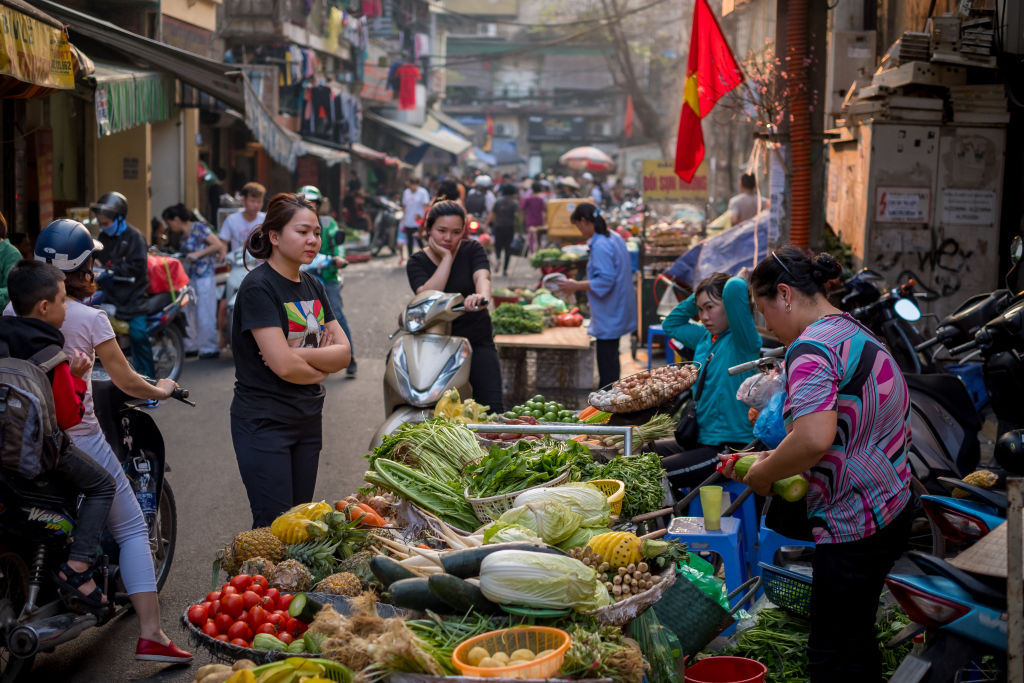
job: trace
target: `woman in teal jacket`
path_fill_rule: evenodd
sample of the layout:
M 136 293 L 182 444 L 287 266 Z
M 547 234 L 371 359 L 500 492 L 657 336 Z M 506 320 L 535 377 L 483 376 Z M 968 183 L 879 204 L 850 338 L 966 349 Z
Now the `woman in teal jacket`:
M 749 373 L 733 376 L 728 375 L 728 368 L 758 358 L 762 341 L 754 323 L 746 280 L 716 272 L 702 281 L 691 296 L 676 306 L 662 324 L 665 333 L 694 351 L 694 359 L 701 364 L 700 375 L 693 388 L 696 403 L 697 439 L 691 443 L 679 443 L 675 438 L 656 441 L 653 448 L 662 458 L 662 463 L 674 488 L 686 488 L 699 484 L 714 470 L 718 462 L 717 454 L 730 448 L 742 448 L 753 439 L 752 426 L 748 418 L 748 407 L 736 398 L 737 389 Z

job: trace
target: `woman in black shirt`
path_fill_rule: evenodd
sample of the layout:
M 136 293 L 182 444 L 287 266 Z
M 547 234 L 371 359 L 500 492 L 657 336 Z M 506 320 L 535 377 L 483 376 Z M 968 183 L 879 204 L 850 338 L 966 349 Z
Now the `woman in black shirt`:
M 492 326 L 486 303 L 491 297 L 490 269 L 487 254 L 478 242 L 464 239 L 466 216 L 465 210 L 455 201 L 442 200 L 434 203 L 428 211 L 425 224 L 426 246 L 410 258 L 407 264 L 407 274 L 411 288 L 416 294 L 426 289 L 463 294 L 466 312 L 452 323 L 452 335 L 467 337 L 473 349 L 470 378 L 475 400 L 490 407 L 491 412 L 502 412 L 501 372 L 493 337 Z
M 496 270 L 502 263 L 502 254 L 504 251 L 503 275 L 507 277 L 511 253 L 511 248 L 519 205 L 515 198 L 516 188 L 510 184 L 503 184 L 500 191 L 502 196 L 494 205 L 488 221 L 493 229 L 496 261 L 495 266 Z

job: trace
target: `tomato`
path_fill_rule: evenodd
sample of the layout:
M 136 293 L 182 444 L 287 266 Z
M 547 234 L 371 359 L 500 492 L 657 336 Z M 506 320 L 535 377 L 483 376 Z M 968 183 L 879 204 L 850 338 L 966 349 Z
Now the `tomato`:
M 289 618 L 287 622 L 286 621 L 285 631 L 296 637 L 297 637 L 303 634 L 307 627 L 303 622 L 295 618 Z
M 201 626 L 208 621 L 208 612 L 206 608 L 201 605 L 193 605 L 188 609 L 187 616 L 190 623 L 197 626 Z
M 233 640 L 239 638 L 244 640 L 251 641 L 253 632 L 249 625 L 243 621 L 235 621 L 229 628 L 227 632 L 228 637 Z
M 234 645 L 246 648 L 251 648 L 251 642 L 241 638 L 235 638 L 228 641 L 233 645 Z
M 238 619 L 245 610 L 245 601 L 241 595 L 231 594 L 223 598 L 221 602 L 222 610 L 234 619 Z
M 253 582 L 248 589 L 248 591 L 253 592 L 262 597 L 265 593 L 266 587 L 259 583 Z
M 212 603 L 208 601 L 205 601 L 199 604 L 205 608 L 208 612 L 209 613 Z
M 246 590 L 242 595 L 243 602 L 245 610 L 248 610 L 261 603 L 261 596 L 254 592 Z
M 277 630 L 280 630 L 287 620 L 287 617 L 277 612 L 271 612 L 266 615 L 265 619 L 265 623 L 270 624 Z
M 222 603 L 220 599 L 211 602 L 209 607 L 208 612 L 211 617 L 215 616 L 220 612 L 222 607 Z
M 230 585 L 232 586 L 240 593 L 244 592 L 248 588 L 252 581 L 252 578 L 246 574 L 240 574 L 233 577 L 230 581 Z
M 219 633 L 227 633 L 229 628 L 235 623 L 234 619 L 229 615 L 225 613 L 220 613 L 213 619 Z
M 225 634 L 219 634 L 213 637 L 218 640 L 224 642 L 229 642 L 229 637 Z
M 252 583 L 250 588 L 254 590 L 253 586 L 260 585 L 262 586 L 264 590 L 269 589 L 269 583 L 266 577 L 262 575 L 258 574 L 252 576 Z
M 217 626 L 213 620 L 209 620 L 202 625 L 202 632 L 208 636 L 215 637 L 219 634 L 219 630 Z
M 266 622 L 267 612 L 263 607 L 256 605 L 250 609 L 246 617 L 246 621 L 255 632 L 259 626 Z
M 218 600 L 222 597 L 220 590 L 216 591 L 209 592 L 206 597 L 206 601 L 211 602 Z
M 294 638 L 291 634 L 285 631 L 281 631 L 283 632 L 278 633 L 276 637 L 287 645 L 293 642 Z
M 279 602 L 281 594 L 277 588 L 270 587 L 266 589 L 264 593 L 264 597 L 269 598 L 273 600 L 275 605 L 275 609 L 279 608 Z
M 276 627 L 272 624 L 268 622 L 263 622 L 265 623 L 260 624 L 256 630 L 256 634 L 266 634 L 275 635 L 277 631 Z
M 281 594 L 277 601 L 278 610 L 279 609 L 286 611 L 289 609 L 289 605 L 293 598 L 293 594 Z
M 268 612 L 272 612 L 277 609 L 277 605 L 274 599 L 270 598 L 264 595 L 261 599 L 261 606 L 265 608 Z
M 240 592 L 233 586 L 229 584 L 225 584 L 222 588 L 221 593 L 221 600 L 225 597 L 230 594 L 236 594 Z

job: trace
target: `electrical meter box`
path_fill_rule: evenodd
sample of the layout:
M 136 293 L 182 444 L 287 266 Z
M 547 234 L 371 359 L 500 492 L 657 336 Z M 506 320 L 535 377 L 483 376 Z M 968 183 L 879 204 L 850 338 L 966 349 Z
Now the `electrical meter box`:
M 921 289 L 939 295 L 934 301 L 922 304 L 923 311 L 943 317 L 957 308 L 966 297 L 995 288 L 1002 281 L 997 270 L 1000 211 L 1006 138 L 1004 127 L 991 125 L 929 124 L 866 120 L 851 131 L 852 135 L 833 142 L 830 155 L 827 212 L 828 224 L 852 248 L 855 268 L 870 268 L 880 273 L 889 286 L 913 277 Z
M 564 199 L 550 199 L 547 204 L 547 231 L 548 239 L 555 241 L 579 241 L 584 238 L 579 231 L 570 221 L 570 216 L 578 205 L 582 203 L 594 204 L 590 198 L 566 198 Z

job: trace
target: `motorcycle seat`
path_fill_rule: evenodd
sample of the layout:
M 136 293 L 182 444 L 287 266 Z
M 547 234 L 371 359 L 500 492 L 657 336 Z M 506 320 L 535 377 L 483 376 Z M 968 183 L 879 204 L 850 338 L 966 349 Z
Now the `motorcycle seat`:
M 984 604 L 997 609 L 1005 609 L 1007 598 L 1005 591 L 999 591 L 964 571 L 935 556 L 919 551 L 913 550 L 907 552 L 907 557 L 926 575 L 943 577 L 955 583 L 968 592 L 977 600 Z
M 935 400 L 954 416 L 970 431 L 981 430 L 981 421 L 970 395 L 962 381 L 955 375 L 950 373 L 908 374 L 904 375 L 909 388 L 926 394 Z
M 0 472 L 0 487 L 7 487 L 14 491 L 25 502 L 32 505 L 50 510 L 68 511 L 74 509 L 77 496 L 77 491 L 58 478 L 47 475 L 42 475 L 33 479 L 27 479 L 3 468 Z
M 172 295 L 168 292 L 162 292 L 148 296 L 146 314 L 148 316 L 157 314 L 165 307 L 172 303 Z

